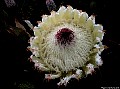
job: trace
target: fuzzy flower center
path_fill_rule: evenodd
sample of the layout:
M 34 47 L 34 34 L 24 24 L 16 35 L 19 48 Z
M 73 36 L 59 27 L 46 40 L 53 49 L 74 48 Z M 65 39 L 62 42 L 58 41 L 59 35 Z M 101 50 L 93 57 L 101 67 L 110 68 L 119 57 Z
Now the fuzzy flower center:
M 65 45 L 67 45 L 68 44 L 69 46 L 72 41 L 73 41 L 74 37 L 74 32 L 68 28 L 63 28 L 59 30 L 55 36 L 55 37 L 57 40 L 58 44 Z

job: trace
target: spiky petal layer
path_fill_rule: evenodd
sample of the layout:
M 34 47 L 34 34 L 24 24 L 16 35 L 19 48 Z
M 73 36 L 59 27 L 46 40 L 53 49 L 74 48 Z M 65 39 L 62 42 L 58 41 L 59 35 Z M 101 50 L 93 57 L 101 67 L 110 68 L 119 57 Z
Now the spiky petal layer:
M 58 84 L 58 85 L 65 84 L 72 78 L 76 78 L 76 79 L 80 78 L 85 74 L 89 74 L 93 73 L 94 69 L 101 65 L 103 63 L 100 56 L 102 51 L 104 50 L 104 45 L 103 47 L 102 42 L 104 34 L 103 30 L 103 26 L 99 24 L 95 24 L 95 16 L 91 15 L 93 16 L 88 17 L 88 15 L 86 12 L 82 12 L 78 10 L 74 9 L 70 6 L 66 7 L 62 6 L 57 12 L 51 12 L 51 15 L 43 15 L 41 24 L 40 22 L 38 26 L 34 28 L 34 34 L 35 36 L 31 38 L 30 43 L 30 47 L 33 54 L 32 56 L 32 60 L 36 60 L 38 61 L 34 63 L 37 64 L 38 68 L 42 69 L 42 71 L 52 71 L 58 73 L 56 74 L 47 74 L 45 78 L 54 79 L 59 77 L 63 78 Z

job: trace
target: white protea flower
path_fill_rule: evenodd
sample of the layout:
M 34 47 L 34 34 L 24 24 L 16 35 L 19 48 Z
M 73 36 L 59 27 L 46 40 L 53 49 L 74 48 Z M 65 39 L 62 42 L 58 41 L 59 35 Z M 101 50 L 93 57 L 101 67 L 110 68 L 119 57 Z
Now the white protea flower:
M 51 15 L 43 15 L 41 24 L 40 22 L 38 26 L 39 27 L 34 27 L 34 34 L 35 36 L 30 39 L 30 48 L 33 54 L 30 58 L 35 62 L 35 66 L 37 66 L 40 70 L 49 72 L 52 74 L 46 74 L 45 77 L 47 79 L 54 79 L 59 77 L 62 78 L 58 85 L 65 84 L 72 78 L 80 78 L 86 74 L 91 74 L 94 70 L 94 68 L 96 68 L 100 65 L 102 65 L 102 61 L 100 57 L 101 52 L 104 50 L 104 45 L 103 47 L 102 42 L 104 34 L 103 30 L 103 26 L 99 24 L 95 24 L 95 16 L 93 16 L 93 15 L 89 17 L 87 13 L 74 9 L 70 6 L 66 7 L 62 6 L 57 12 L 53 11 L 52 13 L 51 11 Z

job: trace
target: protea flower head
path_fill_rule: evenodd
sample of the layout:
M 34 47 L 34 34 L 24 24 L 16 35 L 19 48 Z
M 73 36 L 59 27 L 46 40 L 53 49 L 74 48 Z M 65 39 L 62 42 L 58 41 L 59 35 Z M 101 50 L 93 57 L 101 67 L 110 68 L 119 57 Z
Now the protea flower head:
M 91 74 L 95 71 L 94 68 L 97 68 L 103 64 L 103 62 L 100 56 L 102 51 L 104 50 L 104 46 L 102 43 L 103 38 L 104 34 L 103 30 L 103 26 L 99 24 L 95 24 L 95 17 L 94 15 L 88 16 L 89 15 L 85 12 L 79 11 L 81 10 L 74 9 L 70 6 L 65 7 L 61 6 L 57 12 L 53 11 L 52 10 L 51 15 L 43 15 L 41 23 L 36 27 L 34 27 L 34 37 L 31 37 L 30 42 L 30 48 L 32 52 L 31 59 L 35 62 L 35 66 L 37 66 L 40 70 L 45 71 L 47 71 L 51 74 L 45 74 L 45 78 L 50 79 L 54 79 L 60 77 L 61 79 L 58 85 L 64 84 L 66 85 L 68 81 L 72 78 L 76 78 L 77 79 L 81 78 L 86 75 Z

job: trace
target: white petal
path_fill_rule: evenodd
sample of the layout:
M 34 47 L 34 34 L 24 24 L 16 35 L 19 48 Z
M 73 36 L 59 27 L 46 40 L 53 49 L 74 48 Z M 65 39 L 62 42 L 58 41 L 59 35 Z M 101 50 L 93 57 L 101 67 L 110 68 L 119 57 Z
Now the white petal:
M 95 42 L 97 42 L 99 41 L 95 38 L 98 37 L 100 38 L 100 41 L 102 41 L 104 36 L 104 32 L 101 30 L 103 30 L 103 26 L 98 24 L 93 26 L 95 27 L 94 28 L 93 33 L 92 32 Z
M 95 24 L 94 26 L 94 30 L 103 30 L 103 26 L 99 24 Z
M 88 64 L 87 64 L 86 68 L 87 66 L 86 74 L 92 74 L 92 73 L 94 70 L 94 65 L 90 63 Z
M 101 41 L 99 37 L 96 37 L 96 41 L 99 42 Z
M 84 26 L 88 18 L 88 14 L 86 12 L 82 12 L 80 13 L 79 22 L 80 26 Z
M 34 29 L 34 35 L 38 36 L 38 38 L 41 34 L 39 30 L 38 29 Z
M 59 24 L 60 23 L 62 19 L 61 19 L 64 14 L 62 15 L 61 16 L 58 12 L 54 13 L 53 11 L 53 15 L 52 13 L 50 17 L 47 18 L 49 18 L 49 22 L 47 24 L 52 27 Z
M 100 54 L 96 54 L 95 58 L 98 60 L 100 60 L 102 58 L 98 55 Z
M 82 73 L 82 70 L 78 69 L 77 68 L 76 74 L 79 75 Z
M 42 22 L 45 22 L 47 20 L 48 16 L 47 15 L 43 15 L 42 18 Z
M 92 16 L 90 16 L 86 22 L 86 28 L 89 29 L 93 29 L 95 22 L 95 18 L 92 14 Z
M 64 11 L 66 10 L 66 7 L 62 6 L 61 6 L 57 12 L 60 14 L 65 12 Z
M 94 47 L 99 49 L 100 48 L 99 44 L 95 44 Z
M 29 20 L 24 20 L 28 25 L 32 30 L 33 28 L 33 26 Z
M 37 52 L 39 51 L 33 51 L 33 55 L 37 56 L 35 57 L 40 57 L 39 53 Z
M 64 16 L 67 9 L 65 9 L 67 8 L 63 6 L 61 7 L 60 8 L 57 12 L 58 12 L 61 20 L 64 19 Z
M 60 74 L 45 74 L 45 78 L 48 79 L 54 79 L 60 77 Z
M 35 37 L 34 38 L 34 43 L 39 43 L 39 37 L 37 36 Z
M 73 11 L 73 10 L 72 6 L 68 5 L 70 6 L 67 6 L 67 9 L 71 11 Z
M 79 22 L 80 13 L 79 10 L 74 9 L 73 12 L 74 14 L 74 18 L 73 16 L 74 20 L 73 18 L 74 23 L 78 24 Z
M 98 53 L 95 57 L 96 64 L 99 66 L 101 66 L 103 63 L 103 61 L 102 61 L 100 56 L 99 55 Z
M 73 17 L 73 8 L 70 6 L 68 6 L 66 11 L 64 17 L 68 22 L 72 22 L 71 21 Z
M 64 77 L 66 78 L 61 79 L 59 83 L 56 84 L 59 86 L 64 84 L 66 86 L 69 82 L 70 79 L 75 77 L 72 75 L 68 76 Z

